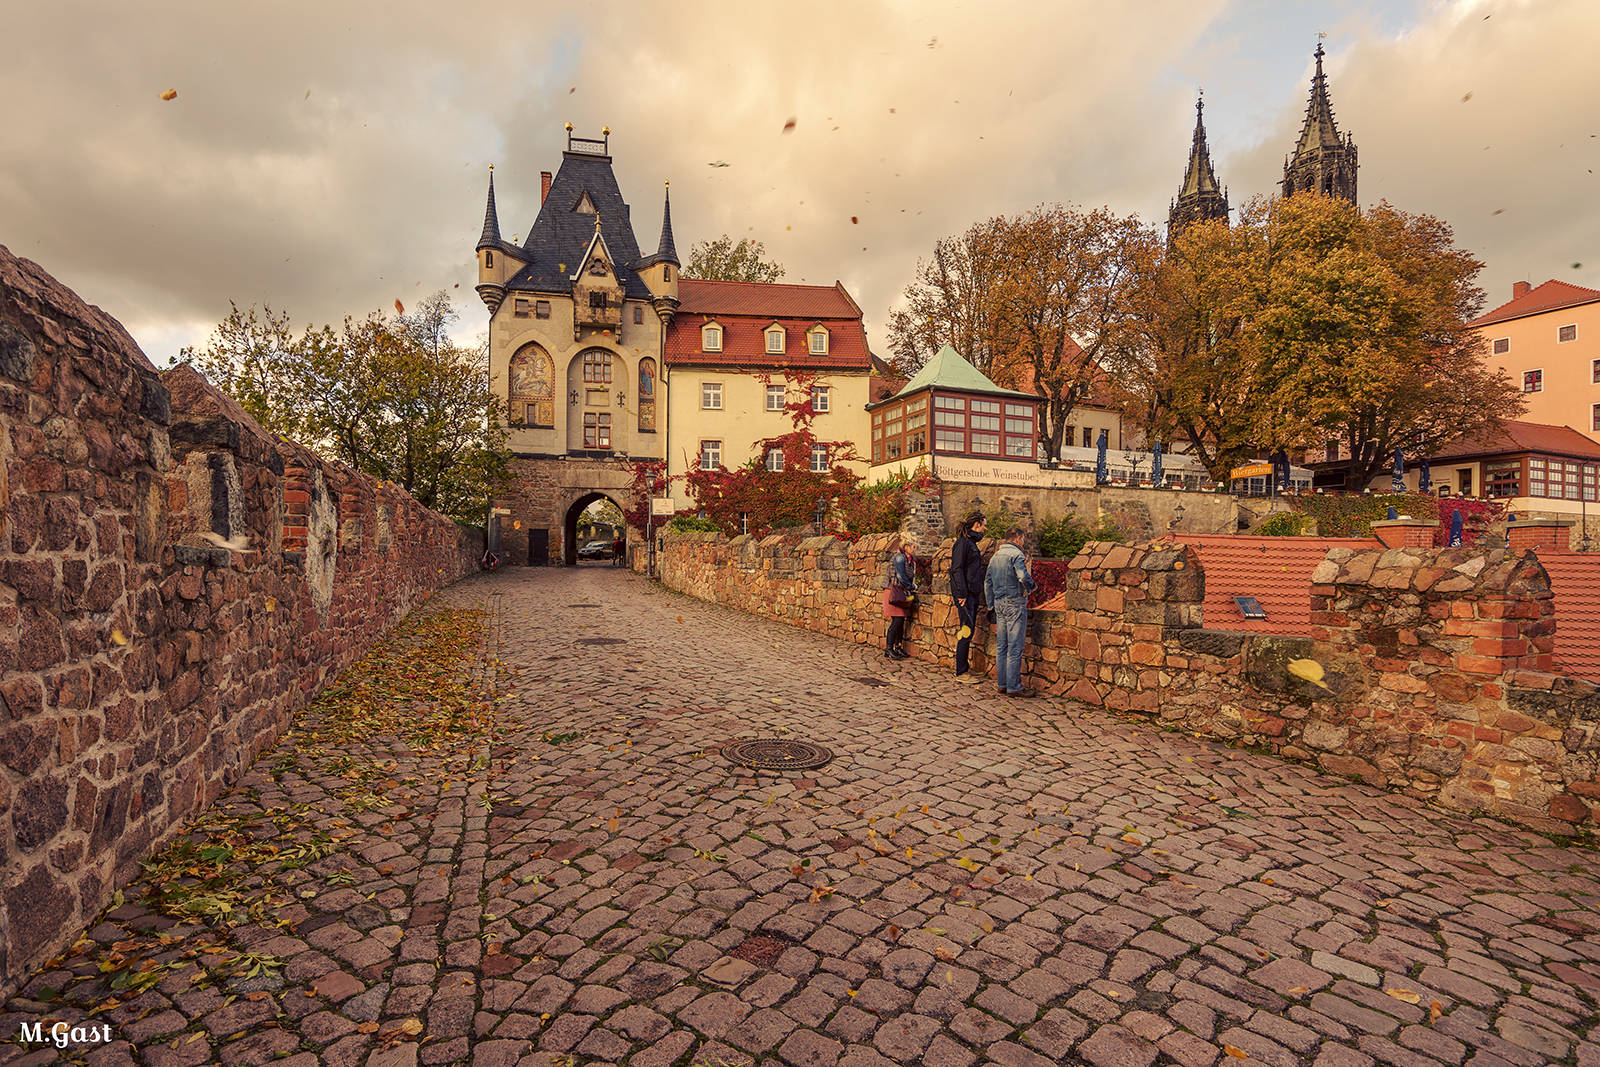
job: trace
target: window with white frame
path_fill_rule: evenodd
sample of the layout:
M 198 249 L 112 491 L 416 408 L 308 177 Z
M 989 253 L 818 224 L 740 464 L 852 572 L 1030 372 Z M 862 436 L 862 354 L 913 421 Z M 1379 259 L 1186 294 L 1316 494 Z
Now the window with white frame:
M 1510 349 L 1510 342 L 1509 338 L 1498 338 L 1493 341 L 1492 348 L 1494 355 L 1500 355 L 1507 354 Z
M 782 450 L 777 448 L 772 448 L 767 451 L 764 462 L 766 470 L 772 472 L 781 472 L 784 468 L 784 456 Z
M 825 413 L 831 410 L 831 397 L 830 386 L 813 386 L 812 391 L 812 404 L 813 412 L 817 414 Z
M 765 389 L 765 409 L 769 412 L 780 412 L 785 409 L 786 389 L 785 385 L 768 385 Z
M 709 324 L 702 327 L 702 350 L 708 352 L 720 352 L 722 348 L 722 331 L 720 325 Z
M 785 331 L 780 327 L 770 327 L 765 334 L 765 352 L 772 354 L 781 354 L 786 350 L 785 338 Z
M 1524 370 L 1522 387 L 1524 393 L 1531 393 L 1542 392 L 1542 369 Z
M 1578 333 L 1578 328 L 1576 324 L 1569 324 L 1558 327 L 1558 343 L 1564 343 L 1576 341 Z
M 813 443 L 811 450 L 810 470 L 815 473 L 825 473 L 829 470 L 828 459 L 828 449 L 825 444 Z
M 701 440 L 700 445 L 700 470 L 718 470 L 721 465 L 721 452 L 722 442 L 718 440 Z
M 809 352 L 813 355 L 827 355 L 829 350 L 828 344 L 829 338 L 826 328 L 818 327 L 811 330 L 808 336 Z
M 721 410 L 723 406 L 722 399 L 722 383 L 713 381 L 702 382 L 702 410 Z

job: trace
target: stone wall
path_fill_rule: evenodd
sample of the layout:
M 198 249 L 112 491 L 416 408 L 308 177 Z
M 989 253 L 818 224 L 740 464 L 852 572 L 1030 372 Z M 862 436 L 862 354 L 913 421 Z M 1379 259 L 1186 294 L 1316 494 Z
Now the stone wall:
M 1594 820 L 1600 807 L 1599 686 L 1549 673 L 1557 634 L 1547 576 L 1535 557 L 1499 549 L 1331 550 L 1312 580 L 1313 637 L 1291 638 L 1205 629 L 1203 616 L 1204 574 L 1198 555 L 1183 544 L 1162 542 L 1137 545 L 1090 544 L 1071 562 L 1063 593 L 1031 614 L 1024 674 L 1034 688 L 1093 706 L 1144 714 L 1172 727 L 1253 745 L 1463 810 L 1491 812 L 1539 829 L 1569 828 Z M 881 647 L 885 628 L 880 606 L 891 536 L 866 537 L 849 546 L 830 537 L 723 538 L 714 534 L 667 534 L 659 561 L 659 578 L 672 589 L 841 638 Z M 935 579 L 908 631 L 906 647 L 916 657 L 953 668 L 955 613 L 945 576 L 952 542 L 946 540 L 933 560 Z M 973 665 L 986 672 L 993 645 L 988 627 L 981 626 Z
M 1206 534 L 1237 533 L 1241 499 L 1231 494 L 1113 486 L 1074 488 L 1031 488 L 1002 485 L 978 485 L 945 480 L 940 486 L 947 535 L 954 535 L 966 514 L 975 507 L 987 511 L 1003 505 L 1016 515 L 1025 503 L 1034 521 L 1059 518 L 1070 513 L 1091 526 L 1102 520 L 1112 521 L 1130 541 L 1187 533 Z
M 483 540 L 403 494 L 268 434 L 197 374 L 181 367 L 159 375 L 118 323 L 80 300 L 37 266 L 0 248 L 0 992 L 64 943 L 185 819 L 213 800 L 282 732 L 294 711 L 413 605 L 474 568 Z

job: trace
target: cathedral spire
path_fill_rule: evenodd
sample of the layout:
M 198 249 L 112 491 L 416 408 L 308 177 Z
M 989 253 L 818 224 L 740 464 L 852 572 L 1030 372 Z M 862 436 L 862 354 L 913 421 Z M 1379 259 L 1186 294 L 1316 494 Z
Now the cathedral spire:
M 490 164 L 490 171 L 485 215 L 482 234 L 475 251 L 498 247 L 502 243 L 498 222 L 493 179 L 493 164 Z
M 1178 196 L 1169 208 L 1168 235 L 1170 242 L 1183 229 L 1194 222 L 1215 219 L 1228 220 L 1230 210 L 1226 195 L 1219 186 L 1210 157 L 1203 117 L 1203 92 L 1196 102 L 1196 121 L 1187 166 Z
M 671 221 L 670 196 L 670 182 L 667 182 L 663 214 L 663 221 L 660 239 L 657 250 L 653 259 L 680 265 L 677 255 Z
M 1285 197 L 1301 193 L 1315 193 L 1340 197 L 1353 203 L 1357 202 L 1357 149 L 1350 134 L 1341 135 L 1335 121 L 1327 80 L 1323 66 L 1324 50 L 1320 40 L 1314 53 L 1315 67 L 1302 130 L 1291 157 L 1285 163 L 1282 191 Z

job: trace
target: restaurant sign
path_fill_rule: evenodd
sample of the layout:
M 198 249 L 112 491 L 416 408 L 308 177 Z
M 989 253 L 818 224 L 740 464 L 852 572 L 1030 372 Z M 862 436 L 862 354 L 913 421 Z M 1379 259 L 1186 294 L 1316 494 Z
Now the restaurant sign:
M 1041 488 L 1091 488 L 1094 484 L 1093 472 L 1062 469 L 1046 469 L 1031 461 L 1021 462 L 938 455 L 934 458 L 934 474 L 942 480 L 976 484 L 1008 485 Z

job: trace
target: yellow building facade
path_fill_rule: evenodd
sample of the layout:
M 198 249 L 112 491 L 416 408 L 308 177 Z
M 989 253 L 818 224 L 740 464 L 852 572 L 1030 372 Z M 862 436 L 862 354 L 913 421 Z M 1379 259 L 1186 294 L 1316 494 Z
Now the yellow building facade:
M 1527 406 L 1520 418 L 1530 423 L 1570 427 L 1600 442 L 1600 291 L 1553 280 L 1533 288 L 1525 281 L 1514 284 L 1512 300 L 1486 313 L 1471 324 L 1483 341 L 1483 356 L 1488 366 L 1498 369 L 1522 390 Z

